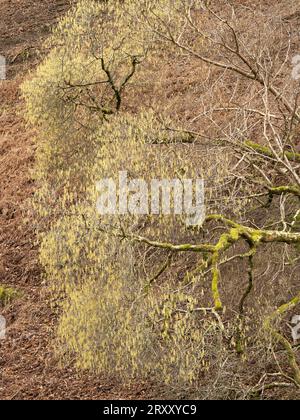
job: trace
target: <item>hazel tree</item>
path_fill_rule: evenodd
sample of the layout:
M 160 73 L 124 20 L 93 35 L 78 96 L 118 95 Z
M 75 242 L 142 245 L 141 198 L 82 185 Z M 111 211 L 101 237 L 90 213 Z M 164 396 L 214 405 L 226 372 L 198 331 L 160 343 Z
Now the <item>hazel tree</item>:
M 31 80 L 24 85 L 29 121 L 38 128 L 39 149 L 37 157 L 36 176 L 41 184 L 35 200 L 43 230 L 41 238 L 41 262 L 58 297 L 64 296 L 58 337 L 62 351 L 76 356 L 80 368 L 156 378 L 175 388 L 202 394 L 216 388 L 226 396 L 230 390 L 223 388 L 222 378 L 228 368 L 240 373 L 242 361 L 259 354 L 267 365 L 269 344 L 280 345 L 289 361 L 288 371 L 281 367 L 285 361 L 275 359 L 281 370 L 274 375 L 286 381 L 270 383 L 270 387 L 300 387 L 300 371 L 297 353 L 283 330 L 281 320 L 299 306 L 300 193 L 298 133 L 300 124 L 299 85 L 293 79 L 289 63 L 293 52 L 293 32 L 287 22 L 250 10 L 248 26 L 239 22 L 241 11 L 237 3 L 185 0 L 150 0 L 110 2 L 85 0 L 78 3 L 60 23 L 47 44 L 51 51 Z M 97 198 L 96 181 L 105 178 L 114 179 L 120 170 L 128 170 L 130 179 L 205 178 L 207 218 L 195 227 L 187 227 L 182 217 L 97 215 L 95 205 Z M 167 86 L 167 81 L 160 81 L 159 71 L 171 61 L 171 72 L 177 63 L 191 63 L 199 69 L 199 78 L 185 88 L 191 95 L 189 118 L 183 118 L 180 112 L 183 97 L 173 98 L 174 92 L 162 92 L 168 100 L 162 105 L 157 102 L 151 110 L 137 107 L 136 97 L 142 93 L 143 70 L 148 76 L 146 61 L 153 68 L 148 91 L 157 84 Z M 274 266 L 274 281 L 282 275 L 287 281 L 279 303 L 276 297 L 281 284 L 261 286 L 261 277 L 267 284 L 270 265 Z M 260 381 L 245 392 L 246 398 L 262 390 L 269 375 L 262 371 Z M 258 275 L 258 268 L 268 260 L 266 275 Z M 232 386 L 236 389 L 242 380 L 237 372 Z M 207 385 L 204 391 L 201 379 L 203 374 Z

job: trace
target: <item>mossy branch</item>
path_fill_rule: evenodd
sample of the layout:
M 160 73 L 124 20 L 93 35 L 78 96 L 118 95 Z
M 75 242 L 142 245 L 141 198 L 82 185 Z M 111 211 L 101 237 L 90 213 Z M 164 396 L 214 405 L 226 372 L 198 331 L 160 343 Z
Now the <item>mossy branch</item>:
M 273 328 L 272 324 L 274 320 L 280 317 L 300 303 L 300 292 L 296 296 L 287 303 L 281 306 L 274 312 L 265 320 L 264 325 L 265 329 L 269 331 L 274 339 L 278 342 L 281 343 L 286 351 L 291 369 L 292 369 L 295 382 L 300 386 L 300 368 L 297 362 L 295 354 L 292 346 L 288 340 L 281 334 Z
M 143 243 L 152 247 L 159 248 L 175 252 L 189 252 L 208 253 L 212 253 L 215 249 L 215 245 L 205 244 L 196 245 L 190 244 L 181 244 L 177 245 L 171 243 L 155 241 L 149 239 L 141 236 L 129 235 L 125 234 L 123 237 L 134 242 Z
M 246 147 L 251 149 L 256 152 L 266 157 L 268 157 L 272 159 L 277 160 L 275 155 L 274 154 L 268 147 L 264 146 L 261 145 L 251 141 L 247 141 L 243 143 Z M 300 163 L 300 154 L 295 152 L 291 152 L 285 151 L 284 153 L 284 157 L 286 157 L 289 161 L 294 162 Z
M 216 311 L 223 308 L 221 300 L 219 288 L 220 274 L 220 258 L 224 253 L 241 239 L 245 240 L 249 244 L 251 248 L 250 254 L 246 254 L 250 259 L 257 251 L 258 246 L 263 243 L 273 243 L 300 244 L 300 233 L 296 233 L 281 231 L 277 231 L 261 230 L 247 227 L 242 225 L 227 218 L 222 215 L 215 214 L 207 217 L 206 222 L 214 221 L 221 222 L 230 230 L 221 235 L 216 245 L 208 244 L 200 244 L 196 245 L 190 244 L 184 244 L 178 245 L 151 240 L 142 236 L 128 235 L 124 232 L 120 236 L 131 241 L 143 243 L 150 246 L 167 250 L 173 252 L 196 252 L 206 254 L 211 254 L 211 258 L 206 263 L 201 265 L 202 268 L 212 266 L 212 283 L 211 287 Z M 241 305 L 243 308 L 243 301 Z M 247 291 L 247 297 L 249 293 Z
M 272 197 L 276 195 L 280 195 L 291 194 L 296 196 L 300 198 L 300 188 L 296 186 L 281 186 L 277 187 L 269 188 L 269 193 L 270 197 Z

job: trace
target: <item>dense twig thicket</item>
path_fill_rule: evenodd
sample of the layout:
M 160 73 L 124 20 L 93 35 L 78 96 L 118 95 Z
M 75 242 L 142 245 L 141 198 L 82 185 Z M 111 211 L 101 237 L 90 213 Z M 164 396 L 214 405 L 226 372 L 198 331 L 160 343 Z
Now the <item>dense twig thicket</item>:
M 51 52 L 23 88 L 27 103 L 28 121 L 37 127 L 38 148 L 35 174 L 39 187 L 34 202 L 41 242 L 41 261 L 56 298 L 62 302 L 58 333 L 60 350 L 65 357 L 75 355 L 79 368 L 118 373 L 127 379 L 140 377 L 164 383 L 169 394 L 202 398 L 250 398 L 273 388 L 300 389 L 299 354 L 284 323 L 300 308 L 299 276 L 300 222 L 299 84 L 292 79 L 291 60 L 296 53 L 294 28 L 281 15 L 240 8 L 238 3 L 179 0 L 100 1 L 82 0 L 62 20 L 47 42 Z M 205 179 L 207 219 L 196 226 L 187 226 L 182 215 L 100 216 L 96 212 L 97 181 L 104 178 L 116 179 L 120 171 L 127 171 L 129 179 Z M 175 86 L 178 73 L 182 82 Z

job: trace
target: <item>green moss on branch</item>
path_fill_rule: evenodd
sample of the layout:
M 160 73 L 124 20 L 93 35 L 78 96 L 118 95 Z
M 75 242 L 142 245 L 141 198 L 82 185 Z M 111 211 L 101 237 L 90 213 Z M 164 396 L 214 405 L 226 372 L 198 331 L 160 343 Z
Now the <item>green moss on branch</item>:
M 276 157 L 273 153 L 268 147 L 264 146 L 261 145 L 251 141 L 245 141 L 244 145 L 256 152 L 272 159 L 276 159 Z M 300 154 L 295 152 L 286 152 L 288 151 L 284 152 L 284 156 L 290 161 L 300 163 Z
M 248 256 L 251 257 L 255 254 L 259 245 L 263 243 L 271 243 L 300 244 L 300 233 L 287 232 L 283 231 L 273 231 L 261 229 L 249 228 L 231 220 L 221 215 L 215 214 L 207 217 L 205 222 L 213 221 L 222 222 L 229 228 L 229 232 L 222 234 L 216 245 L 206 244 L 193 245 L 189 244 L 176 245 L 169 243 L 157 242 L 141 236 L 128 236 L 123 233 L 123 237 L 129 240 L 146 244 L 150 246 L 167 250 L 174 252 L 198 252 L 204 254 L 211 254 L 211 258 L 201 265 L 202 269 L 212 266 L 212 283 L 211 288 L 216 310 L 221 310 L 223 306 L 221 300 L 219 288 L 220 274 L 220 259 L 223 253 L 225 252 L 241 239 L 242 239 L 251 247 L 252 251 Z
M 274 195 L 291 194 L 300 197 L 300 191 L 299 187 L 295 186 L 279 186 L 281 187 L 277 187 L 269 188 L 269 193 L 270 197 L 273 197 Z
M 293 348 L 289 341 L 281 334 L 275 330 L 272 324 L 276 318 L 280 317 L 300 303 L 300 292 L 296 296 L 287 303 L 281 306 L 275 311 L 266 319 L 264 323 L 264 327 L 270 332 L 272 336 L 277 342 L 281 343 L 286 351 L 291 369 L 292 369 L 295 382 L 300 386 L 300 368 L 297 361 Z

